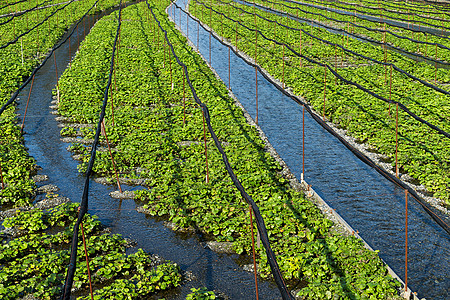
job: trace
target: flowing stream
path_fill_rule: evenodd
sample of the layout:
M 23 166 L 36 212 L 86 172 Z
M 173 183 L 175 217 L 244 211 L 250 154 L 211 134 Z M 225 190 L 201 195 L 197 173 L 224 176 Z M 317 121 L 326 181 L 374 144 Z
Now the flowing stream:
M 404 190 L 399 188 L 361 161 L 349 150 L 306 114 L 305 119 L 306 147 L 305 179 L 328 204 L 334 208 L 365 240 L 371 247 L 379 251 L 380 256 L 405 281 L 405 201 Z M 408 286 L 422 298 L 445 300 L 450 293 L 450 239 L 447 233 L 438 225 L 431 218 L 415 200 L 410 199 L 408 206 L 409 211 L 408 216 Z M 259 74 L 258 78 L 259 124 L 277 151 L 298 179 L 302 171 L 302 108 L 292 100 L 285 96 Z M 174 6 L 167 10 L 176 23 L 195 45 L 199 42 L 199 51 L 217 72 L 224 82 L 228 84 L 228 49 L 212 37 L 193 20 Z M 231 87 L 233 92 L 251 115 L 256 117 L 255 92 L 255 70 L 231 52 Z M 177 4 L 185 9 L 188 0 L 178 0 Z

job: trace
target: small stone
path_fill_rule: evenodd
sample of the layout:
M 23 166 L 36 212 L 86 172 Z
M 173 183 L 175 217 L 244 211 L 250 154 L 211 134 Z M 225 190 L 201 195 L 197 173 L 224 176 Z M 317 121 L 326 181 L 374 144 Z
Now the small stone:
M 59 197 L 55 197 L 49 198 L 44 199 L 38 202 L 33 206 L 36 208 L 43 209 L 47 209 L 55 207 L 64 203 L 70 202 L 69 198 L 60 196 Z
M 56 192 L 60 189 L 55 185 L 51 184 L 49 184 L 37 188 L 36 191 L 37 194 L 42 194 L 52 192 Z
M 123 191 L 122 193 L 119 191 L 114 191 L 108 194 L 113 198 L 118 199 L 134 199 L 135 197 L 135 196 L 134 192 L 130 191 Z
M 42 181 L 46 181 L 50 178 L 46 175 L 34 175 L 32 178 L 32 179 L 35 183 L 44 182 Z
M 214 251 L 220 253 L 226 253 L 230 254 L 235 253 L 233 249 L 232 250 L 233 243 L 231 242 L 223 242 L 211 241 L 206 242 L 206 243 L 208 247 L 209 248 Z
M 183 276 L 186 281 L 192 281 L 197 279 L 195 275 L 190 271 L 187 271 L 183 273 Z

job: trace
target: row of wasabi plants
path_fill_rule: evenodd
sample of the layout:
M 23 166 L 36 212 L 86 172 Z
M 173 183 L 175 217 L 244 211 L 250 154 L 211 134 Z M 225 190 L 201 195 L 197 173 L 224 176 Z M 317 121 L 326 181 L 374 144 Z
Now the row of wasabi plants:
M 37 28 L 24 35 L 14 43 L 0 50 L 0 106 L 3 106 L 13 93 L 32 72 L 35 67 L 41 62 L 46 54 L 55 44 L 72 23 L 76 22 L 96 1 L 90 0 L 88 1 L 75 1 L 69 4 L 48 7 L 43 9 L 31 11 L 17 16 L 5 24 L 0 25 L 0 46 L 6 45 L 45 19 L 58 9 L 61 9 Z M 35 171 L 34 162 L 28 155 L 23 146 L 23 139 L 18 126 L 14 106 L 10 105 L 0 116 L 0 159 L 1 175 L 3 184 L 0 193 L 0 207 L 22 206 L 31 204 L 33 193 L 34 184 L 30 178 Z M 33 8 L 38 4 L 47 6 L 60 2 L 54 1 L 31 2 L 27 1 L 3 8 L 2 13 L 18 12 Z M 105 9 L 117 4 L 114 0 L 101 0 L 91 12 L 96 12 L 100 9 Z M 8 16 L 0 19 L 1 23 L 8 20 Z
M 18 299 L 31 295 L 38 299 L 58 299 L 61 295 L 70 256 L 70 245 L 73 234 L 73 227 L 77 219 L 79 204 L 75 203 L 66 203 L 45 211 L 39 209 L 23 210 L 18 210 L 15 216 L 6 218 L 3 222 L 5 229 L 0 236 L 0 299 Z M 89 264 L 94 290 L 94 299 L 138 299 L 151 294 L 178 286 L 181 281 L 181 273 L 177 265 L 146 253 L 140 249 L 129 255 L 124 252 L 132 245 L 118 234 L 111 234 L 101 225 L 96 216 L 87 214 L 83 222 L 89 260 Z M 74 295 L 79 299 L 90 299 L 89 290 L 88 272 L 82 240 L 81 233 L 79 238 L 77 270 L 75 274 L 73 288 Z
M 79 204 L 67 203 L 45 210 L 32 207 L 36 185 L 31 177 L 36 173 L 36 162 L 26 151 L 14 106 L 9 106 L 0 117 L 0 164 L 1 170 L 0 211 L 8 210 L 7 217 L 1 220 L 0 243 L 0 299 L 58 299 L 61 295 L 70 256 L 70 243 L 72 239 L 74 223 L 77 217 Z M 119 234 L 112 234 L 98 221 L 96 216 L 87 214 L 83 221 L 94 290 L 94 299 L 141 299 L 153 294 L 179 286 L 182 278 L 180 268 L 175 264 L 144 252 L 142 249 L 132 249 L 133 243 L 124 239 Z M 2 105 L 8 100 L 11 94 L 42 60 L 47 51 L 54 46 L 58 39 L 70 25 L 80 18 L 96 1 L 75 1 L 58 12 L 36 30 L 24 35 L 17 43 L 0 50 L 0 97 Z M 14 18 L 0 26 L 0 44 L 4 45 L 29 29 L 66 3 L 59 5 L 36 10 Z M 78 261 L 73 288 L 74 296 L 80 299 L 90 299 L 87 268 L 82 240 L 80 235 L 78 249 Z M 4 6 L 2 1 L 0 14 L 23 11 L 37 6 L 48 6 L 62 1 L 43 1 L 39 2 L 21 1 L 14 5 Z M 106 1 L 100 0 L 93 12 L 97 12 L 118 5 L 117 1 Z M 46 199 L 55 199 L 59 196 L 48 193 Z M 21 209 L 14 210 L 13 206 Z M 1 18 L 2 22 L 8 18 Z
M 135 192 L 149 214 L 165 217 L 180 228 L 196 228 L 212 239 L 232 242 L 234 250 L 240 254 L 250 253 L 251 245 L 248 208 L 226 172 L 221 156 L 208 133 L 206 137 L 209 177 L 207 183 L 202 110 L 195 104 L 184 77 L 147 5 L 143 2 L 129 7 L 123 11 L 120 43 L 117 52 L 114 78 L 105 123 L 107 137 L 111 145 L 116 168 L 123 179 L 144 179 L 147 189 Z M 301 282 L 300 296 L 309 299 L 328 299 L 332 296 L 345 299 L 396 299 L 398 284 L 387 272 L 386 268 L 375 252 L 367 251 L 359 240 L 351 236 L 346 237 L 335 233 L 329 220 L 301 193 L 293 190 L 286 179 L 280 173 L 281 167 L 268 153 L 255 128 L 248 124 L 223 83 L 217 80 L 205 63 L 169 21 L 165 9 L 170 1 L 149 1 L 149 5 L 165 30 L 177 56 L 187 65 L 190 78 L 199 97 L 209 107 L 212 126 L 222 144 L 234 171 L 246 190 L 257 203 L 265 220 L 270 241 L 285 279 L 294 284 Z M 60 95 L 59 114 L 75 123 L 93 124 L 97 122 L 109 69 L 109 59 L 118 22 L 118 14 L 113 14 L 99 21 L 83 43 L 75 60 L 59 81 Z M 61 130 L 64 134 L 79 138 L 71 147 L 81 158 L 80 171 L 85 171 L 90 152 L 85 142 L 93 137 L 93 130 L 86 126 L 81 129 L 69 124 Z M 98 151 L 94 170 L 97 176 L 108 177 L 114 182 L 115 175 L 108 151 Z M 271 277 L 264 249 L 258 248 L 257 259 L 261 277 Z
M 256 28 L 267 37 L 288 45 L 299 53 L 316 61 L 327 64 L 342 76 L 387 99 L 391 99 L 402 103 L 415 114 L 445 131 L 450 133 L 450 97 L 409 78 L 394 70 L 390 77 L 390 68 L 342 51 L 336 44 L 379 61 L 384 61 L 384 52 L 382 47 L 354 39 L 345 40 L 342 35 L 305 23 L 300 23 L 292 19 L 256 8 L 256 12 L 265 18 L 254 17 L 254 7 L 221 0 L 205 1 L 193 0 L 190 6 L 190 11 L 203 22 L 209 25 L 218 33 L 234 45 L 237 37 L 238 48 L 255 58 L 255 32 L 238 25 L 236 34 L 236 22 L 222 16 L 218 13 L 223 13 L 232 19 L 239 21 L 252 29 Z M 287 48 L 266 39 L 259 34 L 256 61 L 272 75 L 287 85 L 294 93 L 303 97 L 318 111 L 325 113 L 326 119 L 345 129 L 360 142 L 368 144 L 386 157 L 395 171 L 396 135 L 396 107 L 378 99 L 352 85 L 341 82 L 328 70 L 297 56 Z M 409 174 L 413 179 L 409 180 L 425 186 L 427 190 L 446 204 L 450 204 L 450 140 L 399 109 L 398 120 L 398 166 L 401 174 Z M 434 66 L 424 62 L 417 62 L 393 51 L 387 51 L 387 60 L 407 72 L 434 84 Z M 450 82 L 450 74 L 447 69 L 437 69 L 438 87 L 448 90 L 446 83 Z M 265 19 L 278 22 L 293 28 L 303 29 L 305 32 L 289 30 Z M 332 43 L 327 44 L 304 33 L 306 32 Z M 210 4 L 214 8 L 210 16 Z M 290 14 L 295 15 L 293 9 Z

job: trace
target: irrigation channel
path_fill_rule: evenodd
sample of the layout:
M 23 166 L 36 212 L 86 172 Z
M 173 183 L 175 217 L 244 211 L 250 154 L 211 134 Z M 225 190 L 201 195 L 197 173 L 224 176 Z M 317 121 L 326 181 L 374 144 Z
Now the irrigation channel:
M 405 191 L 399 188 L 361 161 L 335 137 L 331 135 L 310 117 L 305 115 L 305 162 L 305 179 L 325 201 L 339 213 L 360 235 L 371 247 L 379 251 L 380 257 L 405 281 Z M 433 221 L 418 203 L 411 199 L 408 204 L 408 243 L 408 286 L 420 296 L 429 299 L 448 299 L 450 288 L 450 239 L 447 233 Z M 302 107 L 280 92 L 260 74 L 258 78 L 258 123 L 267 136 L 269 140 L 297 178 L 301 178 L 302 168 Z M 228 48 L 218 41 L 181 10 L 173 6 L 167 10 L 175 22 L 194 44 L 199 46 L 199 52 L 208 60 L 225 83 L 229 82 Z M 231 51 L 231 87 L 233 92 L 253 118 L 256 118 L 255 83 L 255 70 Z M 188 0 L 178 0 L 176 4 L 185 9 Z
M 145 251 L 159 255 L 180 265 L 182 270 L 192 274 L 191 281 L 187 281 L 180 287 L 163 294 L 157 294 L 168 299 L 185 299 L 191 288 L 206 287 L 210 290 L 216 290 L 232 299 L 251 299 L 255 297 L 254 274 L 243 270 L 242 265 L 250 264 L 251 260 L 235 255 L 216 253 L 208 248 L 203 238 L 199 235 L 176 233 L 164 225 L 163 220 L 145 217 L 145 215 L 136 211 L 137 204 L 132 200 L 121 200 L 110 198 L 109 193 L 115 189 L 90 180 L 89 213 L 97 215 L 102 223 L 111 228 L 112 233 L 118 233 L 137 242 L 135 249 L 142 247 Z M 65 149 L 70 145 L 61 141 L 60 130 L 55 115 L 51 114 L 52 89 L 56 87 L 55 65 L 52 57 L 39 71 L 36 75 L 31 94 L 24 130 L 25 145 L 29 148 L 29 154 L 35 158 L 38 164 L 42 169 L 38 173 L 48 175 L 49 180 L 42 184 L 55 184 L 60 189 L 55 193 L 69 198 L 75 202 L 80 202 L 85 179 L 77 170 L 78 163 L 72 158 L 70 152 Z M 70 40 L 70 54 L 68 42 L 56 51 L 56 62 L 59 77 L 69 63 L 69 59 L 74 56 L 79 44 L 89 32 L 89 26 L 97 16 L 91 17 L 81 24 Z M 280 295 L 275 283 L 260 280 L 258 288 L 261 299 L 278 299 Z M 30 87 L 29 84 L 19 95 L 18 113 L 23 114 Z M 122 185 L 123 190 L 133 190 L 140 187 Z

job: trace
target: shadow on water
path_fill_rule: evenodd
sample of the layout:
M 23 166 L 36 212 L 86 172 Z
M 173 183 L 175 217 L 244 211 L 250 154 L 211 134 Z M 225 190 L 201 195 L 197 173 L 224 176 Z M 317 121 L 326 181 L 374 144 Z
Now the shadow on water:
M 125 237 L 133 239 L 137 242 L 137 247 L 133 251 L 139 247 L 150 253 L 154 253 L 179 264 L 183 271 L 192 272 L 194 279 L 181 287 L 163 295 L 169 299 L 183 299 L 193 286 L 197 288 L 204 286 L 211 290 L 217 290 L 233 299 L 249 299 L 254 298 L 255 291 L 253 274 L 244 271 L 240 266 L 246 259 L 236 255 L 219 254 L 206 247 L 205 240 L 199 235 L 189 235 L 176 233 L 164 226 L 163 220 L 147 217 L 135 210 L 138 204 L 131 200 L 118 200 L 110 197 L 109 193 L 116 188 L 102 185 L 91 180 L 89 198 L 89 213 L 98 215 L 103 224 L 110 227 L 113 233 L 120 233 Z M 75 202 L 80 201 L 84 184 L 84 176 L 77 171 L 77 162 L 73 160 L 70 153 L 66 149 L 69 144 L 61 141 L 57 122 L 51 112 L 52 90 L 56 84 L 54 60 L 50 59 L 36 75 L 31 95 L 25 126 L 25 144 L 31 154 L 42 168 L 39 174 L 49 175 L 49 180 L 43 184 L 56 184 L 60 189 L 58 194 L 68 197 Z M 90 18 L 81 24 L 70 40 L 70 54 L 68 42 L 56 51 L 56 60 L 59 76 L 63 72 L 78 47 L 78 41 L 84 40 L 84 33 L 89 33 L 89 28 L 82 28 L 93 23 L 95 16 Z M 265 281 L 259 281 L 259 293 L 262 299 L 278 299 L 280 294 L 274 283 Z M 28 85 L 19 96 L 18 113 L 23 114 L 29 91 Z M 124 190 L 133 190 L 140 187 L 135 187 L 122 185 Z
M 306 167 L 305 171 L 306 179 L 323 198 L 375 249 L 380 250 L 379 256 L 389 264 L 404 281 L 405 265 L 405 229 L 405 202 L 404 191 L 393 184 L 362 162 L 334 137 L 327 132 L 310 117 L 306 115 L 305 122 L 306 141 L 305 145 Z M 412 198 L 408 204 L 409 259 L 408 270 L 408 286 L 421 297 L 443 300 L 448 298 L 450 287 L 450 239 L 446 232 L 433 221 Z M 298 179 L 302 171 L 301 159 L 302 155 L 302 146 L 301 142 L 302 122 L 301 107 L 282 94 L 261 76 L 258 76 L 259 124 L 273 145 Z M 255 117 L 256 113 L 255 100 L 255 74 L 253 69 L 231 52 L 231 85 L 233 92 L 251 115 Z M 182 31 L 189 34 L 189 39 L 196 45 L 198 39 L 200 53 L 209 61 L 209 34 L 201 28 L 198 32 L 196 21 L 189 19 L 189 30 L 187 30 L 186 15 L 175 8 L 168 10 Z M 228 84 L 228 49 L 213 38 L 211 41 L 212 65 L 224 82 Z M 187 0 L 180 0 L 176 3 L 182 7 L 186 6 Z

